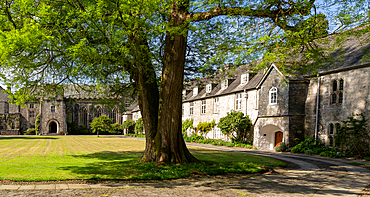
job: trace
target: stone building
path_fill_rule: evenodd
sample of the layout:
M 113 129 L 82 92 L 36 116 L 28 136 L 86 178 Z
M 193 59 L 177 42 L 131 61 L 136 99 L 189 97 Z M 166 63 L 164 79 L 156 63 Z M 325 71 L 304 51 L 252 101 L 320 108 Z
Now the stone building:
M 81 127 L 91 128 L 89 124 L 96 117 L 103 115 L 105 115 L 112 119 L 112 123 L 122 123 L 122 115 L 123 111 L 116 99 L 112 99 L 108 106 L 100 102 L 101 95 L 99 95 L 95 92 L 91 93 L 82 91 L 76 91 L 67 86 L 64 89 L 63 96 L 54 98 L 50 100 L 44 100 L 40 99 L 35 102 L 27 102 L 22 106 L 13 105 L 9 103 L 8 95 L 1 91 L 5 89 L 0 87 L 0 135 L 16 135 L 24 133 L 29 128 L 34 128 L 37 116 L 38 114 L 40 117 L 40 133 L 43 134 L 51 134 L 50 133 L 63 134 L 67 133 L 67 123 L 75 123 Z

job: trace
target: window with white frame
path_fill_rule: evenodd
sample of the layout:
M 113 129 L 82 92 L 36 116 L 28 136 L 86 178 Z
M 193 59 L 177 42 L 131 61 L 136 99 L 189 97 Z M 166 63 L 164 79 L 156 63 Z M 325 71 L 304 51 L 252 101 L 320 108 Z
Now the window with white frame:
M 241 110 L 242 98 L 242 93 L 239 93 L 235 95 L 235 110 Z
M 198 93 L 198 87 L 194 87 L 196 88 L 193 88 L 193 96 L 196 96 Z
M 195 102 L 190 102 L 190 104 L 189 115 L 193 115 L 194 103 Z
M 201 114 L 205 114 L 206 112 L 206 100 L 202 100 L 201 103 Z
M 217 97 L 218 98 L 214 98 L 214 113 L 219 113 L 219 107 L 220 101 L 219 103 L 219 98 Z
M 207 84 L 206 87 L 206 93 L 211 93 L 212 89 L 212 84 Z
M 277 104 L 277 89 L 278 88 L 274 87 L 270 89 L 269 94 L 269 104 Z
M 248 74 L 242 74 L 241 77 L 241 84 L 247 84 L 249 80 L 249 78 Z
M 222 80 L 221 83 L 221 89 L 223 90 L 227 88 L 228 86 L 228 80 L 226 79 L 224 80 Z

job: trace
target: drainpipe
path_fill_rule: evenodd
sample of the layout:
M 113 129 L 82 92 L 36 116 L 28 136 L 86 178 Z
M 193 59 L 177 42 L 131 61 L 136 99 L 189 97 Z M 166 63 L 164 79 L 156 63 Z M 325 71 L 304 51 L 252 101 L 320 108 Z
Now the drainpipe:
M 320 79 L 322 78 L 318 77 L 318 82 L 317 97 L 316 112 L 316 117 L 315 132 L 315 138 L 316 140 L 318 135 L 318 131 L 319 115 L 319 105 L 320 99 L 319 101 L 320 91 Z

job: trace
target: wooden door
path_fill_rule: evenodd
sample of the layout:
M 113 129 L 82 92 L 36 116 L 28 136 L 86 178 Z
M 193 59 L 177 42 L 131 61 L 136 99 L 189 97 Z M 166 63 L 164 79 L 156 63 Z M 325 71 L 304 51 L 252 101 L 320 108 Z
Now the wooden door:
M 283 139 L 283 132 L 279 131 L 275 133 L 275 145 L 273 146 L 278 146 L 282 143 Z

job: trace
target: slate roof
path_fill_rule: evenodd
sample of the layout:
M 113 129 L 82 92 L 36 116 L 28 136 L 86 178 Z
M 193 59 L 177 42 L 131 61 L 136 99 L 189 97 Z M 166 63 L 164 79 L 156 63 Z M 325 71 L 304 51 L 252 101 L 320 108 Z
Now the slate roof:
M 3 94 L 3 90 L 6 90 L 4 89 L 0 86 L 0 101 L 7 101 L 11 100 L 8 98 L 8 94 L 4 93 Z

